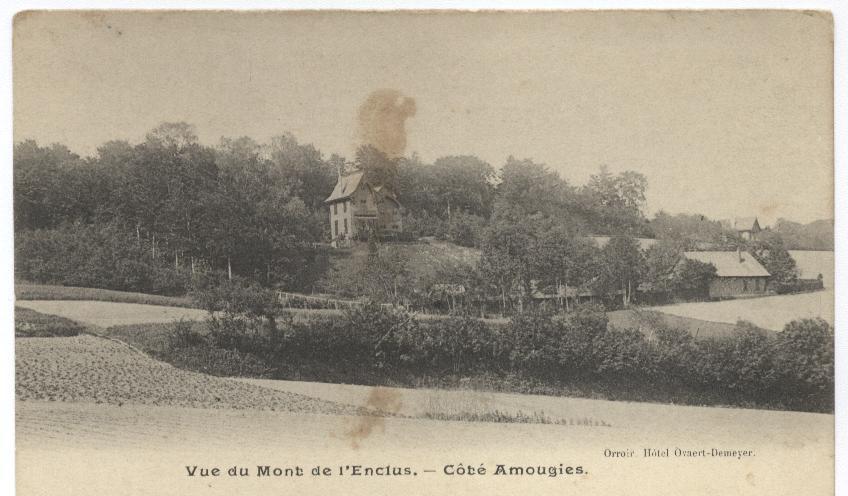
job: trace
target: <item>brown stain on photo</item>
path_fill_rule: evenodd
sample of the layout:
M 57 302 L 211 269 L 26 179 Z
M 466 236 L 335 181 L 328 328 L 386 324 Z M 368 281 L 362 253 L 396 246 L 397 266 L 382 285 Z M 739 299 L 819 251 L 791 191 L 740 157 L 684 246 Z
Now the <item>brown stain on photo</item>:
M 372 388 L 366 401 L 364 407 L 377 413 L 381 413 L 389 415 L 393 415 L 399 412 L 403 404 L 402 395 L 399 391 L 380 387 Z M 362 441 L 369 437 L 376 430 L 383 432 L 385 428 L 385 417 L 376 415 L 365 415 L 356 418 L 353 425 L 344 434 L 344 438 L 349 440 L 353 449 L 358 449 Z
M 358 137 L 360 144 L 373 146 L 391 158 L 396 158 L 402 156 L 405 150 L 407 142 L 405 124 L 406 119 L 414 116 L 416 112 L 416 103 L 414 99 L 403 95 L 400 91 L 392 89 L 379 89 L 372 92 L 359 107 L 357 118 L 358 122 Z

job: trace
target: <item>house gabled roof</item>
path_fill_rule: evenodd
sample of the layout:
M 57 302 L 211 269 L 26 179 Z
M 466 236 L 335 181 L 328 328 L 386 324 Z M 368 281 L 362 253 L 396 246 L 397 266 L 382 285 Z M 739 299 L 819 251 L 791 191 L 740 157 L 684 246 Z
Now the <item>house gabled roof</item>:
M 759 228 L 759 225 L 757 217 L 735 217 L 737 218 L 721 220 L 720 222 L 725 228 L 732 229 L 738 232 L 749 231 L 753 231 L 755 226 Z
M 717 268 L 716 276 L 720 277 L 770 277 L 769 273 L 749 252 L 723 251 L 702 251 L 698 252 L 684 252 L 683 256 L 689 259 L 711 264 Z
M 382 195 L 382 197 L 392 200 L 396 205 L 400 207 L 401 205 L 399 201 L 392 191 L 392 190 L 382 185 L 372 186 L 369 185 L 374 193 L 377 194 Z
M 331 203 L 346 199 L 353 195 L 360 185 L 364 176 L 364 172 L 358 171 L 346 175 L 340 176 L 330 196 L 325 201 L 325 203 Z

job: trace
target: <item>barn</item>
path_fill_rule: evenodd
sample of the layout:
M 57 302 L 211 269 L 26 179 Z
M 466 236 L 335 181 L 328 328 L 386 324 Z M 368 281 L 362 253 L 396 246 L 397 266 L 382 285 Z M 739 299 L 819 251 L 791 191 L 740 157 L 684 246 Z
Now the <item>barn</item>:
M 340 174 L 337 182 L 332 192 L 325 202 L 329 209 L 331 244 L 336 247 L 347 245 L 353 239 L 363 238 L 373 231 L 384 234 L 399 233 L 402 229 L 401 206 L 394 193 L 387 186 L 370 184 L 366 179 L 364 171 L 356 171 L 346 174 Z
M 684 252 L 683 256 L 688 259 L 711 264 L 716 268 L 716 276 L 711 282 L 709 288 L 709 298 L 733 298 L 757 296 L 762 296 L 770 292 L 768 281 L 771 274 L 748 252 L 738 250 L 736 251 L 708 251 Z

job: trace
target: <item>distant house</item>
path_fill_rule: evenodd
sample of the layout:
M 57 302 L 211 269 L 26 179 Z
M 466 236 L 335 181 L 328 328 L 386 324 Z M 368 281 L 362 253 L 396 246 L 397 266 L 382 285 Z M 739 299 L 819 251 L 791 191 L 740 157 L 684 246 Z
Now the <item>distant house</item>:
M 724 228 L 736 231 L 743 239 L 748 240 L 756 239 L 758 234 L 762 230 L 758 222 L 757 217 L 739 217 L 737 218 L 721 220 L 720 222 Z
M 697 252 L 684 252 L 683 256 L 688 259 L 711 264 L 716 267 L 716 276 L 711 282 L 709 288 L 709 298 L 731 298 L 751 296 L 761 296 L 769 293 L 768 282 L 770 274 L 752 255 L 743 251 L 699 251 Z
M 339 246 L 347 243 L 352 239 L 362 237 L 374 232 L 389 233 L 402 231 L 401 206 L 394 193 L 387 186 L 370 184 L 366 179 L 363 170 L 346 174 L 340 174 L 337 182 L 331 194 L 325 201 L 329 210 L 332 246 Z

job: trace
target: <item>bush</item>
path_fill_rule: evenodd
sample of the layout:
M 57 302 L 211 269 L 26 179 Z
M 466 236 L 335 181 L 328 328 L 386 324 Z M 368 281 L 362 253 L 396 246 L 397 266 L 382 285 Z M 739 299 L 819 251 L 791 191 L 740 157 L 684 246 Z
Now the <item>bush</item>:
M 250 317 L 274 317 L 282 312 L 282 308 L 278 301 L 274 291 L 242 278 L 229 279 L 222 273 L 210 273 L 195 278 L 189 296 L 197 305 L 211 313 L 216 312 L 224 312 L 234 315 L 244 315 Z
M 270 375 L 271 371 L 260 358 L 248 353 L 244 353 L 237 350 L 222 349 L 209 346 L 193 346 L 173 349 L 168 358 L 169 363 L 180 368 L 196 371 L 216 376 L 231 377 L 265 377 Z
M 357 345 L 355 352 L 367 363 L 373 363 L 378 369 L 390 364 L 397 364 L 399 360 L 398 336 L 417 331 L 418 323 L 414 316 L 401 307 L 379 304 L 370 302 L 364 305 L 346 310 L 344 319 L 350 333 L 360 338 L 352 340 Z M 366 358 L 368 354 L 372 355 L 370 361 Z
M 608 320 L 602 308 L 596 305 L 581 305 L 576 307 L 574 311 L 560 319 L 560 335 L 558 339 L 558 363 L 565 373 L 569 374 L 584 375 L 597 369 L 598 361 L 598 354 L 595 350 L 597 341 L 603 338 L 608 331 Z
M 536 309 L 513 316 L 505 332 L 505 345 L 509 347 L 509 361 L 512 369 L 526 370 L 535 375 L 546 377 L 556 377 L 558 370 L 558 366 L 561 362 L 562 340 L 564 332 L 560 321 L 554 321 L 552 314 L 543 309 Z
M 595 366 L 593 372 L 611 379 L 630 382 L 639 382 L 656 374 L 653 365 L 654 361 L 644 336 L 638 329 L 613 329 L 597 335 L 594 340 L 592 353 Z
M 418 372 L 436 374 L 451 373 L 455 375 L 466 374 L 496 368 L 502 353 L 497 338 L 492 329 L 481 320 L 467 316 L 453 316 L 446 319 L 434 320 L 419 323 L 417 327 L 407 327 L 397 335 L 401 364 Z
M 774 368 L 786 397 L 792 399 L 794 405 L 801 407 L 808 405 L 832 405 L 834 393 L 834 345 L 833 327 L 822 319 L 803 319 L 790 322 L 776 338 L 774 345 Z
M 75 336 L 81 333 L 85 329 L 82 325 L 74 321 L 58 316 L 40 313 L 26 308 L 15 307 L 14 311 L 15 337 L 64 337 Z
M 538 309 L 514 316 L 508 324 L 494 325 L 467 315 L 420 321 L 402 308 L 371 303 L 348 310 L 340 315 L 312 315 L 295 320 L 284 315 L 261 317 L 256 312 L 269 312 L 273 305 L 265 306 L 261 290 L 236 286 L 220 289 L 233 299 L 220 314 L 208 319 L 204 333 L 183 322 L 175 325 L 167 342 L 169 362 L 213 373 L 363 383 L 416 384 L 485 379 L 483 383 L 526 392 L 597 394 L 618 399 L 670 401 L 831 411 L 833 407 L 833 356 L 832 327 L 822 320 L 803 320 L 790 323 L 782 333 L 774 334 L 744 322 L 738 322 L 732 335 L 695 340 L 688 332 L 660 325 L 649 338 L 636 328 L 612 328 L 600 308 L 586 305 L 568 314 L 555 314 Z

